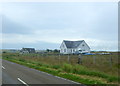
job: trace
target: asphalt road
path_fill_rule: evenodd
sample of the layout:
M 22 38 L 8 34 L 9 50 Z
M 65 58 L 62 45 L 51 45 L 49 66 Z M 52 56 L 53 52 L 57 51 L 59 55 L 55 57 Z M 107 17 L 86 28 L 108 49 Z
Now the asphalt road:
M 27 86 L 29 86 L 29 84 L 78 84 L 80 83 L 73 82 L 73 81 L 58 77 L 54 76 L 50 74 L 48 74 L 44 72 L 40 71 L 30 68 L 24 66 L 11 62 L 4 60 L 2 60 L 2 84 L 23 84 Z

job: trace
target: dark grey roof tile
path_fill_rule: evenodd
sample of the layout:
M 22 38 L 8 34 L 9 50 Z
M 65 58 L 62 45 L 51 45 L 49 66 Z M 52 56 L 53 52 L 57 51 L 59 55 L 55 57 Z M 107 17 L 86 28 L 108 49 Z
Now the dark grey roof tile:
M 77 48 L 84 40 L 77 41 L 73 41 L 63 40 L 67 48 Z

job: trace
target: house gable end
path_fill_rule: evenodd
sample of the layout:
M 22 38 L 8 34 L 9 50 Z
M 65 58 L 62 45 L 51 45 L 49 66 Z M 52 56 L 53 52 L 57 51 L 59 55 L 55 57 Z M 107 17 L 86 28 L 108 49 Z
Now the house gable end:
M 63 41 L 60 47 L 61 48 L 67 48 L 67 47 L 64 41 Z
M 86 42 L 84 41 L 82 42 L 85 44 L 90 50 L 90 48 Z M 81 42 L 80 46 L 82 44 Z
M 78 50 L 81 50 L 85 52 L 90 52 L 90 48 L 84 40 L 80 45 L 79 44 Z

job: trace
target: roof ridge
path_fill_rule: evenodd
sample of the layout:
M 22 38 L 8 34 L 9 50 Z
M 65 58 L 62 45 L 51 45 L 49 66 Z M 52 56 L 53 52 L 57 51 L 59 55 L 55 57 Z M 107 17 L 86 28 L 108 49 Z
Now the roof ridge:
M 75 41 L 73 40 L 62 40 L 65 41 Z M 85 41 L 83 40 L 74 40 L 77 41 Z

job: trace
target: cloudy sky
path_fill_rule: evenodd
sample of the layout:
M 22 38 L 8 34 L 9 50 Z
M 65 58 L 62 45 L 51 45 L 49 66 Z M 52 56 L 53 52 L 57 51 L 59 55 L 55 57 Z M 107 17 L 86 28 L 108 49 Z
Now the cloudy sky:
M 92 50 L 109 50 L 114 51 L 112 50 L 117 50 L 118 45 L 118 3 L 116 2 L 18 2 L 14 3 L 10 2 L 11 3 L 6 3 L 2 4 L 2 11 L 0 15 L 2 15 L 2 26 L 2 38 L 3 48 L 10 48 L 19 49 L 23 47 L 33 47 L 37 49 L 48 49 L 46 48 L 53 49 L 59 49 L 60 43 L 64 40 L 85 40 Z

